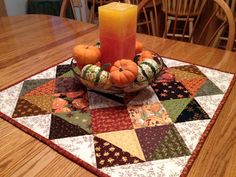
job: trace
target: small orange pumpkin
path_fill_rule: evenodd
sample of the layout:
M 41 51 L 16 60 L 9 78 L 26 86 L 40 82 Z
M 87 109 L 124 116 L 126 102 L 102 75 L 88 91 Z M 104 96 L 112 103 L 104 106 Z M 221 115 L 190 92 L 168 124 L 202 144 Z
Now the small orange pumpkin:
M 150 51 L 146 50 L 144 50 L 143 52 L 142 50 L 140 57 L 138 59 L 138 63 L 139 63 L 145 60 L 146 59 L 152 59 L 153 57 L 152 53 Z
M 110 73 L 110 81 L 115 84 L 115 85 L 120 87 L 125 86 L 133 82 L 135 79 L 138 73 L 138 67 L 136 63 L 131 60 L 127 59 L 121 59 L 116 61 L 111 68 Z
M 137 41 L 136 40 L 135 49 L 135 54 L 141 53 L 143 49 L 143 44 L 141 42 Z
M 78 45 L 73 48 L 73 56 L 77 62 L 79 66 L 83 66 L 87 64 L 94 64 L 98 62 L 101 56 L 100 50 L 96 47 L 95 46 L 83 45 Z

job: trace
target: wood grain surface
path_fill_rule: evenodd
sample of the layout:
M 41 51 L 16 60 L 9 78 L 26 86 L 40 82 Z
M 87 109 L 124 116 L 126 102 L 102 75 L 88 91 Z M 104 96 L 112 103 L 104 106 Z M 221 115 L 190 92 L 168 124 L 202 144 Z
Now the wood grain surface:
M 32 15 L 28 16 L 5 18 L 0 18 L 0 88 L 2 89 L 8 86 L 59 62 L 71 56 L 72 47 L 76 44 L 94 44 L 98 38 L 98 32 L 93 25 L 60 19 L 56 17 Z M 59 154 L 47 146 L 8 123 L 0 118 L 0 176 L 80 176 L 94 176 L 94 175 Z M 232 177 L 236 176 L 236 101 L 236 87 L 234 86 L 232 91 L 227 100 L 200 153 L 188 175 L 190 177 Z M 169 57 L 226 71 L 236 73 L 236 53 L 202 46 L 144 35 L 138 33 L 137 38 L 143 43 L 145 47 L 155 51 L 164 56 Z
M 81 23 L 76 23 L 75 21 L 64 18 L 46 16 L 44 15 L 25 15 L 27 16 L 13 17 L 4 17 L 0 18 L 0 71 L 1 69 L 0 78 L 0 90 L 7 86 L 15 83 L 15 82 L 35 73 L 40 72 L 44 67 L 44 69 L 50 65 L 54 65 L 70 57 L 72 52 L 72 46 L 86 41 L 81 41 L 80 35 L 81 36 L 95 29 L 97 27 L 93 24 Z

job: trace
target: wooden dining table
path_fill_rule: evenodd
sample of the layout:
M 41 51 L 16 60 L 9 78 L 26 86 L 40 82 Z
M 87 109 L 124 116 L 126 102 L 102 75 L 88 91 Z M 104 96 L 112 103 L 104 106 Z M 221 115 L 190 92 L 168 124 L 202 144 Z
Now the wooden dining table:
M 95 24 L 90 24 L 53 16 L 41 15 L 23 15 L 25 16 L 5 17 L 0 17 L 0 91 L 23 80 L 72 56 L 72 48 L 77 44 L 94 44 L 98 39 L 98 28 Z M 0 176 L 87 176 L 94 176 L 93 174 L 58 153 L 46 145 L 0 118 Z M 190 177 L 225 177 L 236 176 L 236 90 L 235 84 L 230 94 L 204 144 L 188 175 Z M 137 34 L 137 39 L 143 43 L 145 47 L 158 53 L 163 56 L 210 67 L 229 72 L 236 73 L 236 53 L 234 52 L 211 48 L 203 46 L 141 34 Z

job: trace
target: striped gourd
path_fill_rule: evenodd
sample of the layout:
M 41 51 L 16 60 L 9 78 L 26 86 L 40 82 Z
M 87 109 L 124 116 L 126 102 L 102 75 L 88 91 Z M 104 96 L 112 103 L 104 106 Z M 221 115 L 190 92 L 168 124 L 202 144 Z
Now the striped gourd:
M 138 65 L 138 74 L 136 80 L 139 83 L 152 82 L 155 78 L 156 75 L 159 71 L 159 66 L 155 60 L 151 59 L 147 59 L 145 60 Z
M 81 77 L 93 83 L 98 86 L 103 86 L 107 84 L 108 81 L 109 83 L 109 73 L 102 68 L 98 66 L 90 64 L 84 66 L 81 72 Z

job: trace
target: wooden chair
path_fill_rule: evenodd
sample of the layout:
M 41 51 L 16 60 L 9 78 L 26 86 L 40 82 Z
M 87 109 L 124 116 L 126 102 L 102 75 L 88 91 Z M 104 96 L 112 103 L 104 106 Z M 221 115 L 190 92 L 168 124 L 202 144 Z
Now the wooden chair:
M 165 14 L 166 22 L 166 26 L 165 31 L 163 35 L 164 37 L 168 36 L 172 36 L 174 35 L 177 37 L 181 37 L 182 35 L 183 34 L 178 34 L 176 30 L 174 33 L 170 32 L 170 27 L 172 22 L 179 21 L 183 21 L 184 23 L 187 19 L 188 21 L 188 34 L 187 32 L 184 36 L 184 38 L 190 38 L 193 28 L 193 23 L 195 19 L 199 14 L 200 16 L 200 11 L 205 2 L 204 3 L 205 0 L 202 1 L 198 0 L 162 0 L 162 10 Z M 187 18 L 188 16 L 188 20 Z
M 226 37 L 228 32 L 228 28 L 227 27 L 223 27 L 219 32 L 214 43 L 214 46 L 217 47 L 221 48 L 225 48 L 225 44 L 228 40 L 228 37 Z M 236 0 L 224 0 L 229 6 L 234 16 L 235 21 L 236 23 Z M 225 15 L 224 11 L 221 9 L 222 10 L 218 11 L 216 15 L 219 20 L 221 21 L 225 21 L 226 16 Z M 234 45 L 236 49 L 236 36 L 235 38 Z M 236 50 L 235 48 L 234 50 Z
M 7 13 L 5 4 L 4 0 L 0 0 L 0 17 L 5 16 L 7 16 Z
M 120 0 L 63 0 L 61 8 L 60 15 L 61 17 L 65 17 L 66 13 L 66 10 L 69 4 L 72 8 L 72 12 L 74 17 L 79 17 L 79 19 L 77 20 L 84 21 L 91 23 L 98 23 L 98 7 L 112 2 L 118 1 Z M 75 8 L 77 8 L 77 10 L 79 13 L 79 15 L 77 15 Z M 88 8 L 88 3 L 91 6 L 89 7 Z
M 140 9 L 138 9 L 138 16 L 137 31 L 142 33 L 142 32 L 146 31 L 146 33 L 150 35 L 159 36 L 160 34 L 158 26 L 159 26 L 158 13 L 158 5 L 162 4 L 161 3 L 161 0 L 153 0 L 146 2 L 148 1 L 138 0 L 125 0 L 126 3 L 134 4 L 143 7 Z
M 186 4 L 186 0 L 162 0 L 163 6 L 163 10 L 165 13 L 165 22 L 164 37 L 172 38 L 174 39 L 197 43 L 202 44 L 209 46 L 213 46 L 216 37 L 219 32 L 225 25 L 229 25 L 228 39 L 226 47 L 227 50 L 232 50 L 235 36 L 235 23 L 233 15 L 230 9 L 226 3 L 222 0 L 212 0 L 216 7 L 211 13 L 208 8 L 206 10 L 206 4 L 207 0 L 203 0 L 199 3 L 196 4 L 196 0 L 188 0 Z M 211 34 L 207 33 L 216 16 L 217 12 L 221 9 L 225 14 L 225 19 L 223 23 L 214 30 Z M 176 35 L 178 31 L 177 27 L 177 23 L 182 16 L 184 11 L 188 13 L 184 18 L 181 34 Z M 142 0 L 138 7 L 138 12 L 142 12 L 148 3 L 153 2 L 153 0 Z M 172 18 L 174 23 L 171 27 L 168 23 L 168 15 L 172 13 Z M 170 8 L 168 4 L 172 1 L 176 1 L 175 8 Z M 192 27 L 190 24 L 189 23 L 191 16 L 195 16 Z M 167 29 L 172 29 L 172 35 L 168 36 Z M 190 26 L 191 32 L 189 33 L 187 29 Z M 201 15 L 205 12 L 205 16 L 203 19 Z M 157 19 L 155 19 L 155 25 L 159 25 L 156 23 Z M 185 2 L 186 5 L 181 4 L 181 3 Z M 195 11 L 194 13 L 194 9 L 198 9 Z
M 93 22 L 97 22 L 98 18 L 98 8 L 99 6 L 107 4 L 113 2 L 118 1 L 120 0 L 91 0 L 92 2 L 91 9 L 90 9 L 91 11 L 89 19 L 89 21 Z
M 89 12 L 87 4 L 88 4 L 88 0 L 63 0 L 62 3 L 60 11 L 60 17 L 65 17 L 66 15 L 66 11 L 69 5 L 71 7 L 72 13 L 75 19 L 80 20 L 78 21 L 83 21 L 92 23 L 92 18 L 90 17 L 92 13 L 93 12 Z

